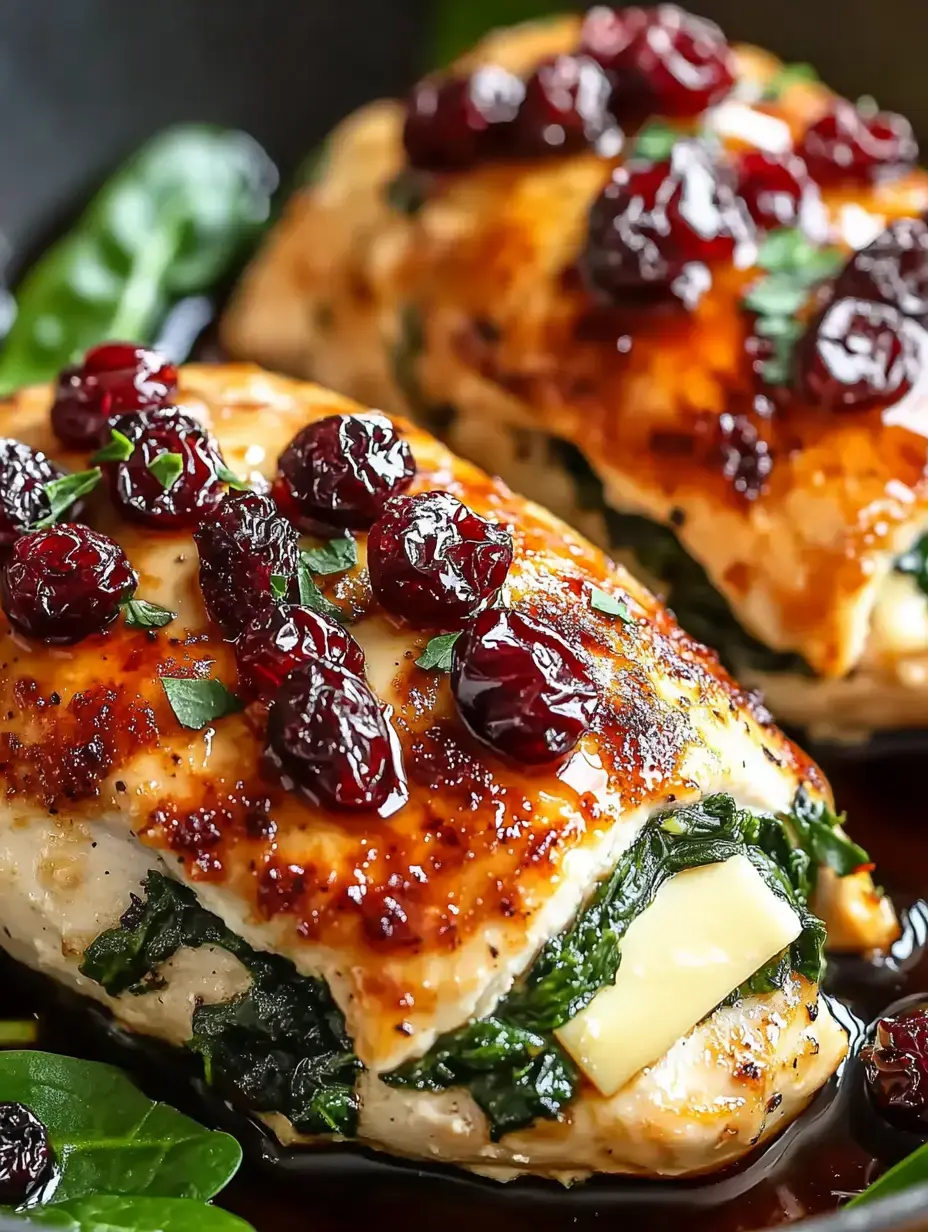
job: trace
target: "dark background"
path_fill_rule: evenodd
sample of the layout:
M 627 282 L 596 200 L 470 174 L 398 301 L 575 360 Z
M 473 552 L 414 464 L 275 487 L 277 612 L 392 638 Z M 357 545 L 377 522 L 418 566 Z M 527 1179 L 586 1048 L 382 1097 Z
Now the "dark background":
M 400 91 L 432 60 L 441 25 L 476 29 L 494 18 L 554 7 L 550 0 L 57 0 L 0 0 L 0 231 L 7 239 L 15 268 L 24 250 L 34 250 L 88 193 L 109 168 L 158 128 L 177 120 L 207 120 L 243 126 L 264 144 L 286 173 L 340 117 L 366 99 Z M 790 59 L 811 60 L 833 85 L 852 96 L 865 92 L 908 114 L 928 140 L 928 0 L 695 0 L 693 7 L 719 20 L 732 37 L 759 41 Z

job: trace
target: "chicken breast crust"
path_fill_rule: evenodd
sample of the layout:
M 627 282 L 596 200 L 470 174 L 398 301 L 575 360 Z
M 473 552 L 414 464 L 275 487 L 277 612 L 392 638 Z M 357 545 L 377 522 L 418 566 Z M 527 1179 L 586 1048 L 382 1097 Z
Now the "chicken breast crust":
M 925 435 L 928 429 L 928 351 L 922 336 L 921 377 L 908 395 L 891 407 L 834 415 L 794 398 L 787 414 L 756 414 L 749 317 L 739 302 L 759 269 L 713 266 L 713 285 L 690 314 L 633 313 L 616 320 L 594 318 L 575 269 L 587 235 L 587 214 L 617 163 L 591 154 L 491 163 L 430 178 L 421 201 L 403 208 L 392 188 L 404 169 L 402 104 L 384 100 L 364 108 L 338 126 L 321 154 L 314 182 L 298 192 L 242 283 L 225 319 L 222 336 L 232 353 L 319 380 L 389 410 L 415 414 L 454 448 L 553 510 L 611 551 L 621 542 L 601 507 L 641 515 L 674 529 L 681 546 L 701 565 L 741 626 L 774 652 L 799 656 L 808 673 L 738 663 L 741 679 L 766 690 L 777 716 L 825 735 L 928 722 L 928 598 L 910 577 L 892 576 L 893 565 L 928 529 Z M 699 120 L 733 153 L 747 149 L 788 150 L 835 96 L 819 82 L 798 80 L 769 102 L 763 90 L 784 66 L 757 48 L 738 47 L 736 90 Z M 830 243 L 862 248 L 891 220 L 928 210 L 928 174 L 917 169 L 861 187 L 822 188 L 823 220 Z M 567 17 L 497 32 L 478 45 L 459 67 L 495 64 L 526 74 L 545 58 L 577 48 L 579 18 Z
M 800 785 L 815 799 L 831 800 L 821 773 L 639 583 L 573 532 L 410 425 L 396 420 L 418 463 L 413 491 L 445 489 L 512 532 L 516 555 L 507 585 L 511 604 L 543 617 L 592 657 L 603 698 L 597 718 L 573 755 L 559 768 L 529 774 L 504 764 L 466 738 L 453 715 L 447 676 L 415 665 L 429 636 L 393 621 L 374 605 L 367 579 L 363 533 L 356 568 L 319 584 L 351 616 L 373 689 L 389 707 L 409 779 L 409 803 L 390 817 L 330 814 L 299 801 L 261 774 L 262 731 L 253 713 L 230 714 L 198 732 L 182 727 L 165 698 L 162 676 L 215 677 L 235 689 L 233 649 L 207 617 L 197 578 L 197 550 L 188 532 L 147 530 L 120 521 L 100 488 L 91 496 L 85 519 L 119 540 L 140 578 L 138 596 L 178 613 L 163 630 L 134 630 L 122 622 L 71 647 L 39 646 L 0 623 L 0 939 L 13 955 L 105 1002 L 124 1026 L 183 1043 L 195 1004 L 227 1000 L 249 982 L 238 960 L 220 949 L 180 950 L 164 968 L 164 985 L 144 997 L 110 997 L 77 970 L 90 940 L 116 923 L 150 869 L 192 886 L 200 903 L 255 948 L 283 955 L 301 972 L 326 979 L 366 1068 L 360 1138 L 408 1154 L 521 1169 L 686 1172 L 719 1166 L 796 1114 L 839 1064 L 846 1041 L 816 989 L 794 977 L 783 990 L 719 1011 L 609 1101 L 585 1087 L 564 1123 L 538 1125 L 491 1147 L 482 1115 L 464 1098 L 414 1095 L 385 1087 L 375 1076 L 425 1052 L 438 1034 L 491 1011 L 548 939 L 562 931 L 654 812 L 723 790 L 744 807 L 787 813 Z M 362 407 L 316 386 L 270 375 L 251 365 L 182 368 L 177 402 L 214 432 L 228 466 L 257 485 L 275 474 L 277 457 L 302 426 L 332 413 L 363 413 Z M 892 911 L 863 872 L 825 882 L 829 926 L 852 949 L 884 946 L 896 932 Z M 58 448 L 49 427 L 49 390 L 32 387 L 3 404 L 5 432 L 77 471 L 87 459 Z M 627 602 L 634 621 L 629 626 L 591 608 L 587 593 L 594 584 Z

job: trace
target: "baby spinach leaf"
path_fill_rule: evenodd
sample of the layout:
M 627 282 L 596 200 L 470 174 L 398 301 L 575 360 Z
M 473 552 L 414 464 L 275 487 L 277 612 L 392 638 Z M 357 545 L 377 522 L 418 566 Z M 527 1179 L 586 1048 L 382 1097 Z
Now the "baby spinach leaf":
M 23 1211 L 13 1218 L 13 1226 L 17 1225 L 56 1229 L 60 1232 L 252 1232 L 249 1224 L 226 1210 L 187 1198 L 168 1198 L 106 1194 L 73 1199 L 67 1202 Z
M 183 125 L 166 130 L 147 143 L 105 184 L 70 233 L 51 247 L 26 276 L 17 293 L 18 313 L 0 354 L 0 392 L 7 393 L 26 384 L 47 380 L 94 344 L 111 337 L 151 343 L 171 305 L 184 297 L 208 291 L 233 268 L 270 216 L 270 198 L 277 184 L 276 170 L 261 147 L 244 133 L 199 125 Z
M 415 661 L 417 666 L 425 670 L 436 670 L 442 672 L 451 672 L 453 657 L 453 648 L 460 635 L 460 631 L 438 635 L 430 639 L 422 653 Z
M 323 981 L 299 974 L 289 960 L 254 950 L 199 904 L 192 890 L 153 871 L 145 882 L 146 900 L 134 896 L 118 927 L 100 934 L 86 951 L 80 972 L 100 983 L 112 996 L 127 991 L 138 995 L 158 987 L 158 966 L 180 948 L 215 944 L 235 955 L 253 976 L 250 990 L 227 1002 L 197 1007 L 189 1047 L 202 1056 L 207 1081 L 241 1100 L 250 1110 L 283 1112 L 302 1133 L 352 1135 L 357 1121 L 358 1105 L 354 1087 L 361 1064 L 354 1055 L 342 1016 Z
M 53 1193 L 42 1194 L 45 1201 L 59 1203 L 103 1193 L 195 1198 L 205 1201 L 221 1190 L 236 1172 L 243 1156 L 239 1144 L 227 1134 L 210 1131 L 165 1104 L 152 1102 L 120 1071 L 111 1066 L 33 1050 L 0 1053 L 0 1101 L 18 1101 L 29 1107 L 46 1127 L 56 1153 L 57 1172 Z
M 800 788 L 794 801 L 790 820 L 800 846 L 809 853 L 813 861 L 813 869 L 817 866 L 827 866 L 840 876 L 846 876 L 863 867 L 871 867 L 867 851 L 837 829 L 842 825 L 844 818 L 833 813 L 822 800 L 812 800 L 804 788 Z
M 161 682 L 170 705 L 178 721 L 183 727 L 193 730 L 202 730 L 215 720 L 241 710 L 243 702 L 220 681 L 208 679 L 195 679 L 162 677 Z

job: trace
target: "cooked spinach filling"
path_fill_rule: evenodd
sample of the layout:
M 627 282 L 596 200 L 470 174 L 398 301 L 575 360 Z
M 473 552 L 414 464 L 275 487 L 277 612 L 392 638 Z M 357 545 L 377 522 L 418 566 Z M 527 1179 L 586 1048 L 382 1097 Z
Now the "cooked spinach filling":
M 633 920 L 651 903 L 661 886 L 677 872 L 746 855 L 773 891 L 792 905 L 803 925 L 799 938 L 735 991 L 729 1000 L 782 987 L 793 971 L 817 982 L 822 972 L 825 929 L 807 906 L 821 864 L 844 876 L 868 861 L 866 853 L 837 830 L 840 819 L 801 790 L 786 819 L 739 809 L 728 795 L 716 795 L 691 806 L 663 812 L 650 820 L 566 932 L 547 943 L 525 976 L 498 1005 L 493 1015 L 443 1035 L 424 1057 L 383 1076 L 390 1085 L 434 1092 L 465 1086 L 485 1113 L 494 1141 L 541 1118 L 554 1120 L 576 1095 L 580 1079 L 577 1068 L 552 1033 L 586 1007 L 601 988 L 614 982 L 621 960 L 621 942 Z M 142 994 L 162 986 L 158 967 L 180 948 L 214 944 L 234 953 L 253 976 L 250 989 L 227 1002 L 196 1007 L 189 1047 L 202 1056 L 208 1082 L 239 1097 L 250 1109 L 284 1113 L 301 1132 L 353 1134 L 359 1106 L 353 1089 L 362 1065 L 354 1055 L 342 1016 L 323 981 L 300 975 L 287 959 L 254 950 L 199 904 L 193 891 L 154 871 L 145 881 L 146 900 L 134 897 L 119 926 L 99 935 L 86 951 L 80 970 L 112 994 Z
M 353 1088 L 361 1065 L 354 1055 L 343 1018 L 324 981 L 301 975 L 287 959 L 255 950 L 226 927 L 218 917 L 200 906 L 193 891 L 152 870 L 145 881 L 145 901 L 134 896 L 118 927 L 102 932 L 86 950 L 80 970 L 115 996 L 125 992 L 143 994 L 163 986 L 157 968 L 182 947 L 218 946 L 235 955 L 252 976 L 250 989 L 225 1003 L 196 1006 L 189 1047 L 202 1056 L 206 1079 L 222 1091 L 237 1096 L 252 1110 L 284 1113 L 299 1131 L 309 1134 L 354 1134 L 359 1104 Z
M 539 1118 L 553 1118 L 575 1097 L 579 1071 L 551 1034 L 587 1006 L 599 990 L 614 981 L 621 961 L 621 941 L 633 920 L 651 903 L 661 886 L 677 872 L 746 855 L 773 891 L 790 903 L 803 923 L 799 938 L 732 994 L 731 1000 L 782 987 L 792 971 L 817 983 L 822 973 L 825 928 L 808 907 L 820 860 L 844 875 L 867 861 L 866 853 L 835 830 L 840 819 L 801 791 L 788 819 L 738 809 L 730 796 L 714 795 L 693 806 L 669 811 L 650 820 L 568 931 L 548 942 L 524 978 L 497 1006 L 492 1016 L 443 1035 L 424 1057 L 384 1076 L 389 1084 L 430 1091 L 466 1086 L 487 1116 L 494 1140 Z
M 580 509 L 602 513 L 606 526 L 611 550 L 632 552 L 644 572 L 662 584 L 663 596 L 683 628 L 698 640 L 716 648 L 725 667 L 736 675 L 746 669 L 762 672 L 810 674 L 810 668 L 800 656 L 771 649 L 744 629 L 733 614 L 727 600 L 715 589 L 702 566 L 687 553 L 671 529 L 642 516 L 619 512 L 608 504 L 602 483 L 579 449 L 567 441 L 553 438 L 550 445 L 553 458 L 573 479 Z
M 910 549 L 896 560 L 895 571 L 911 576 L 922 593 L 928 596 L 928 535 L 925 535 Z

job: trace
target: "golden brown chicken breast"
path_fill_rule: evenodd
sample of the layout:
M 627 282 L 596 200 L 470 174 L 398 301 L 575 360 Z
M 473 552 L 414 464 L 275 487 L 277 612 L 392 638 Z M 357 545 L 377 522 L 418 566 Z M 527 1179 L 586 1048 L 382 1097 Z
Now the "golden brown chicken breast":
M 552 516 L 460 460 L 426 433 L 319 388 L 243 366 L 170 370 L 149 353 L 99 347 L 56 394 L 29 388 L 4 404 L 0 653 L 0 941 L 14 956 L 106 1004 L 123 1027 L 189 1046 L 202 1056 L 207 1079 L 241 1106 L 265 1116 L 285 1141 L 351 1137 L 397 1153 L 491 1170 L 575 1176 L 601 1170 L 682 1176 L 724 1166 L 795 1117 L 841 1062 L 847 1041 L 818 990 L 826 925 L 845 948 L 883 947 L 896 933 L 892 910 L 871 884 L 865 854 L 842 832 L 821 773 L 638 582 Z M 125 391 L 147 404 L 106 419 Z
M 785 65 L 753 47 L 730 47 L 718 29 L 667 4 L 651 9 L 606 10 L 493 33 L 448 74 L 422 82 L 407 104 L 376 102 L 337 127 L 319 161 L 314 182 L 299 192 L 246 277 L 224 323 L 230 351 L 324 382 L 391 411 L 411 412 L 461 452 L 550 508 L 636 568 L 665 598 L 686 628 L 715 646 L 743 682 L 762 686 L 777 716 L 827 737 L 928 722 L 928 555 L 926 485 L 928 266 L 928 175 L 914 167 L 916 143 L 904 118 L 838 98 L 805 66 Z

